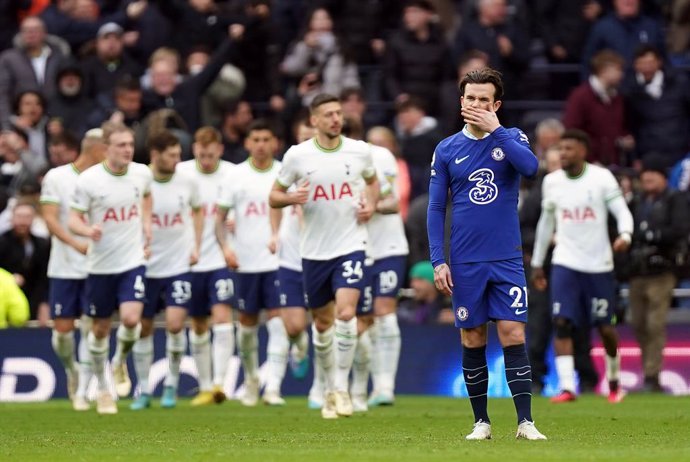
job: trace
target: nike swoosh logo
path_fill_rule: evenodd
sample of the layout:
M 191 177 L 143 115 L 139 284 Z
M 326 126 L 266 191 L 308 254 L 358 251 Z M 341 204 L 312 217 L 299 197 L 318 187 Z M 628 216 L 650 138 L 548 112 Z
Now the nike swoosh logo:
M 524 310 L 520 310 L 516 309 L 515 311 L 515 315 L 519 315 L 523 314 L 528 311 L 526 309 Z
M 467 379 L 470 380 L 471 380 L 479 376 L 482 372 L 475 374 L 474 376 L 468 375 Z
M 516 373 L 517 376 L 523 376 L 529 373 L 530 372 L 528 369 L 527 371 L 521 372 Z
M 455 160 L 455 164 L 459 164 L 465 160 L 470 156 L 468 155 L 465 156 L 461 158 L 456 158 Z
M 352 284 L 357 282 L 360 281 L 361 278 L 357 277 L 355 278 L 350 278 L 346 279 L 346 281 L 348 284 Z

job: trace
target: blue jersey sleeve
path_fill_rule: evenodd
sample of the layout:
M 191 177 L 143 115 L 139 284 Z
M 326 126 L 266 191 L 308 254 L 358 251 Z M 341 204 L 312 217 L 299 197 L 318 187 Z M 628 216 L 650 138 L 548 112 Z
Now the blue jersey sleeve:
M 447 200 L 449 184 L 449 175 L 445 157 L 440 144 L 433 155 L 431 167 L 431 173 L 429 189 L 429 201 L 427 217 L 427 228 L 430 250 L 430 258 L 433 265 L 435 267 L 445 262 L 444 249 L 444 236 Z
M 513 129 L 509 130 L 500 125 L 492 134 L 501 147 L 502 147 L 507 159 L 514 168 L 522 175 L 529 178 L 536 175 L 538 168 L 538 161 L 530 147 L 528 138 L 520 129 Z

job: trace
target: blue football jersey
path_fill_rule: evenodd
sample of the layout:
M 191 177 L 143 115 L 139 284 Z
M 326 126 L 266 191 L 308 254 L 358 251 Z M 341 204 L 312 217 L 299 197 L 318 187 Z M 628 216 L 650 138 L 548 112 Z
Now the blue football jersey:
M 466 126 L 462 131 L 441 141 L 434 152 L 429 190 L 428 229 L 431 259 L 434 267 L 445 262 L 444 251 L 444 226 L 447 197 L 449 192 L 452 204 L 452 223 L 450 241 L 450 263 L 467 263 L 493 261 L 522 257 L 521 238 L 517 208 L 520 179 L 520 175 L 531 177 L 537 173 L 538 161 L 530 148 L 527 136 L 520 129 L 500 127 L 484 138 L 478 139 L 468 132 Z

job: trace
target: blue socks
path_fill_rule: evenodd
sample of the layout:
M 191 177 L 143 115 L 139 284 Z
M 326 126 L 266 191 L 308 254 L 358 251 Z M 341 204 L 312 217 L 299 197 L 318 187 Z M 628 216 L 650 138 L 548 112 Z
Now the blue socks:
M 463 373 L 466 386 L 474 414 L 475 422 L 482 421 L 488 423 L 490 422 L 487 411 L 488 371 L 486 356 L 486 346 L 475 348 L 471 348 L 463 347 L 462 360 Z
M 507 382 L 511 391 L 515 407 L 517 412 L 518 424 L 526 420 L 532 422 L 531 409 L 531 367 L 529 363 L 524 343 L 518 345 L 514 345 L 503 348 L 505 367 L 505 371 Z

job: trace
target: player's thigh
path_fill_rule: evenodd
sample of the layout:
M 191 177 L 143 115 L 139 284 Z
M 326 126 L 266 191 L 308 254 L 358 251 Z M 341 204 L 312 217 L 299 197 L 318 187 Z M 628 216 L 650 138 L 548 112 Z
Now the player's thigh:
M 487 290 L 489 318 L 496 321 L 501 320 L 526 323 L 528 308 L 527 286 L 522 259 L 506 260 L 491 262 L 491 279 Z
M 306 307 L 306 303 L 304 291 L 303 277 L 301 272 L 282 267 L 280 267 L 277 274 L 278 289 L 279 305 L 283 308 L 302 308 Z
M 84 309 L 85 287 L 85 279 L 67 279 L 51 278 L 49 281 L 49 304 L 51 311 L 51 315 L 57 325 L 62 319 L 73 321 L 75 319 L 80 317 Z
M 118 289 L 118 276 L 114 274 L 89 274 L 86 280 L 85 289 L 88 306 L 87 315 L 95 319 L 109 319 L 119 306 L 118 300 L 116 296 Z
M 142 315 L 142 319 L 153 319 L 159 311 L 160 312 L 165 306 L 165 300 L 168 282 L 168 278 L 146 278 L 146 301 L 144 304 Z
M 490 272 L 487 263 L 466 263 L 452 264 L 450 268 L 453 285 L 452 302 L 455 315 L 455 326 L 462 329 L 474 328 L 486 324 L 489 319 L 486 293 L 488 288 Z
M 615 311 L 616 295 L 616 282 L 613 272 L 607 272 L 603 273 L 595 273 L 583 274 L 584 284 L 584 298 L 589 308 L 589 319 L 591 325 L 615 325 L 617 322 Z
M 260 288 L 261 299 L 260 300 L 260 308 L 271 310 L 271 311 L 276 310 L 274 314 L 276 317 L 278 314 L 277 308 L 280 306 L 279 295 L 278 278 L 277 271 L 270 271 L 261 273 Z M 270 312 L 268 316 L 273 316 Z
M 219 304 L 223 304 L 231 306 L 237 292 L 236 281 L 237 273 L 232 273 L 228 268 L 222 268 L 210 272 L 209 276 L 206 280 L 206 288 L 210 305 L 213 306 Z
M 559 265 L 554 265 L 551 270 L 550 283 L 550 287 L 552 314 L 553 318 L 563 318 L 572 322 L 575 326 L 582 327 L 587 327 L 589 323 L 588 317 L 586 311 L 587 307 L 583 306 L 584 297 L 583 282 L 579 272 L 564 267 Z
M 142 305 L 146 301 L 145 268 L 143 265 L 121 273 L 118 277 L 117 297 L 118 301 L 121 305 L 127 302 L 136 302 Z
M 365 290 L 367 282 L 367 276 L 365 264 L 365 254 L 362 250 L 339 257 L 336 261 L 336 269 L 332 272 L 331 279 L 332 290 L 335 294 L 336 316 L 339 319 L 349 319 L 356 314 L 357 308 L 361 295 Z
M 334 293 L 331 286 L 331 279 L 332 275 L 337 268 L 337 262 L 333 260 L 328 260 L 324 261 L 316 260 L 303 259 L 303 271 L 302 273 L 305 297 L 307 305 L 310 309 L 319 309 L 334 300 Z
M 372 269 L 373 275 L 373 296 L 375 300 L 382 298 L 391 301 L 397 300 L 397 297 L 404 279 L 406 264 L 406 257 L 402 256 L 395 256 L 382 259 L 375 262 Z M 379 309 L 375 302 L 374 308 L 378 316 L 388 314 L 394 311 L 389 311 L 384 313 L 379 311 L 390 307 L 387 305 L 383 304 Z M 393 310 L 395 309 L 395 305 L 393 305 Z
M 236 290 L 237 298 L 237 308 L 241 315 L 257 316 L 262 306 L 261 307 L 262 297 L 262 282 L 261 273 L 235 273 L 235 279 L 237 282 Z
M 192 274 L 188 272 L 173 276 L 167 278 L 164 296 L 164 307 L 178 307 L 186 310 L 190 310 L 192 299 Z
M 374 305 L 373 289 L 374 279 L 373 265 L 365 265 L 364 270 L 364 281 L 363 288 L 360 293 L 359 296 L 356 309 L 356 313 L 358 317 L 368 316 L 372 314 Z

